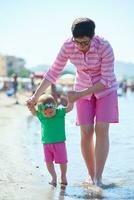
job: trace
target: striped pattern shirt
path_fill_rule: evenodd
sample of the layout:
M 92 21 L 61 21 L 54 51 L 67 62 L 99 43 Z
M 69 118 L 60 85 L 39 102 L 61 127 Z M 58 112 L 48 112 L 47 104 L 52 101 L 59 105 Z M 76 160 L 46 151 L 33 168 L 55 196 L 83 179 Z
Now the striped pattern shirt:
M 61 72 L 64 68 L 68 60 L 76 67 L 76 74 L 74 86 L 74 90 L 77 91 L 82 91 L 94 85 L 99 82 L 100 82 L 106 87 L 103 91 L 95 93 L 96 98 L 99 98 L 104 96 L 110 93 L 115 90 L 117 90 L 117 81 L 114 72 L 114 57 L 113 50 L 109 42 L 95 35 L 91 41 L 91 42 L 89 50 L 88 50 L 85 55 L 82 51 L 79 50 L 77 46 L 72 40 L 73 39 L 67 39 L 69 40 L 65 41 L 59 52 L 55 61 L 44 77 L 48 80 L 54 83 L 61 73 Z M 90 100 L 91 95 L 87 96 Z

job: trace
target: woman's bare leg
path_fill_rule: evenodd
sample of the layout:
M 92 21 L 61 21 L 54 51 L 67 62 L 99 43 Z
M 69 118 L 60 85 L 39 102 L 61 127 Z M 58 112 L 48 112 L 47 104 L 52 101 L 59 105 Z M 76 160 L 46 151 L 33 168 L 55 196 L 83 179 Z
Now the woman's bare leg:
M 94 145 L 93 136 L 94 130 L 93 125 L 82 125 L 81 128 L 81 148 L 82 154 L 86 164 L 88 171 L 89 174 L 91 178 L 93 183 L 94 183 L 95 169 L 95 160 Z
M 96 137 L 95 153 L 96 161 L 96 175 L 95 177 L 96 185 L 98 185 L 98 186 L 102 184 L 102 175 L 104 168 L 106 160 L 108 155 L 109 149 L 109 124 L 107 123 L 102 122 L 98 122 L 95 127 Z

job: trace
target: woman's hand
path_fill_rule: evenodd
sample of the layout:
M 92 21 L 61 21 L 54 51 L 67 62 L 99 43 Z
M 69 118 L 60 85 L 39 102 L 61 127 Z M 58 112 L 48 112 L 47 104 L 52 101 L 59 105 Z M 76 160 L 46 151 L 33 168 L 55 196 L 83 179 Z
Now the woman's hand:
M 81 97 L 80 92 L 73 91 L 69 91 L 68 94 L 68 101 L 71 103 L 73 103 Z
M 66 109 L 66 113 L 70 112 L 73 108 L 74 107 L 74 103 L 72 103 L 68 102 Z
M 33 96 L 29 98 L 26 102 L 26 104 L 29 110 L 32 111 L 34 108 L 37 102 L 37 101 L 34 95 Z

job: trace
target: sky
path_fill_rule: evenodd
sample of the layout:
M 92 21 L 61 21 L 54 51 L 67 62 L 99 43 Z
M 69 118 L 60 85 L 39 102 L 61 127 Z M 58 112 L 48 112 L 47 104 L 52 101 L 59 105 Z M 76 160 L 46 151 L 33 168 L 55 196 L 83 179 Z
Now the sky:
M 116 60 L 134 63 L 134 0 L 83 0 L 85 1 L 79 0 L 30 0 L 0 0 L 0 54 L 5 55 L 11 55 L 23 58 L 26 60 L 26 66 L 31 67 L 42 64 L 49 64 L 51 65 L 54 61 L 62 45 L 65 40 L 72 36 L 71 33 L 71 27 L 72 23 L 76 18 L 81 17 L 86 17 L 90 18 L 95 21 L 96 27 L 95 34 L 101 36 L 108 40 L 111 44 L 114 50 Z

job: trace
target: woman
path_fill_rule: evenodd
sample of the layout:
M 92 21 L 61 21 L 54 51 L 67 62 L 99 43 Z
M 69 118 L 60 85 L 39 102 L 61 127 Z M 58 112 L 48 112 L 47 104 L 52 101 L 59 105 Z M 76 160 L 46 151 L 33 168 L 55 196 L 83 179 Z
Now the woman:
M 109 42 L 95 35 L 95 23 L 91 19 L 87 18 L 77 18 L 73 23 L 71 28 L 73 37 L 65 42 L 62 47 L 54 63 L 45 75 L 43 80 L 33 96 L 27 102 L 29 109 L 31 109 L 36 102 L 39 97 L 47 88 L 50 84 L 55 82 L 58 77 L 66 64 L 67 60 L 69 59 L 71 63 L 75 66 L 77 71 L 76 76 L 74 87 L 74 92 L 69 92 L 69 100 L 71 104 L 76 100 L 77 116 L 77 123 L 80 127 L 81 133 L 81 149 L 82 153 L 89 175 L 91 178 L 92 183 L 98 186 L 102 186 L 102 175 L 105 163 L 108 155 L 109 147 L 109 124 L 118 122 L 118 114 L 117 91 L 117 83 L 116 78 L 114 72 L 114 57 L 112 48 L 109 43 Z M 96 141 L 94 147 L 93 137 L 94 131 L 96 135 Z

